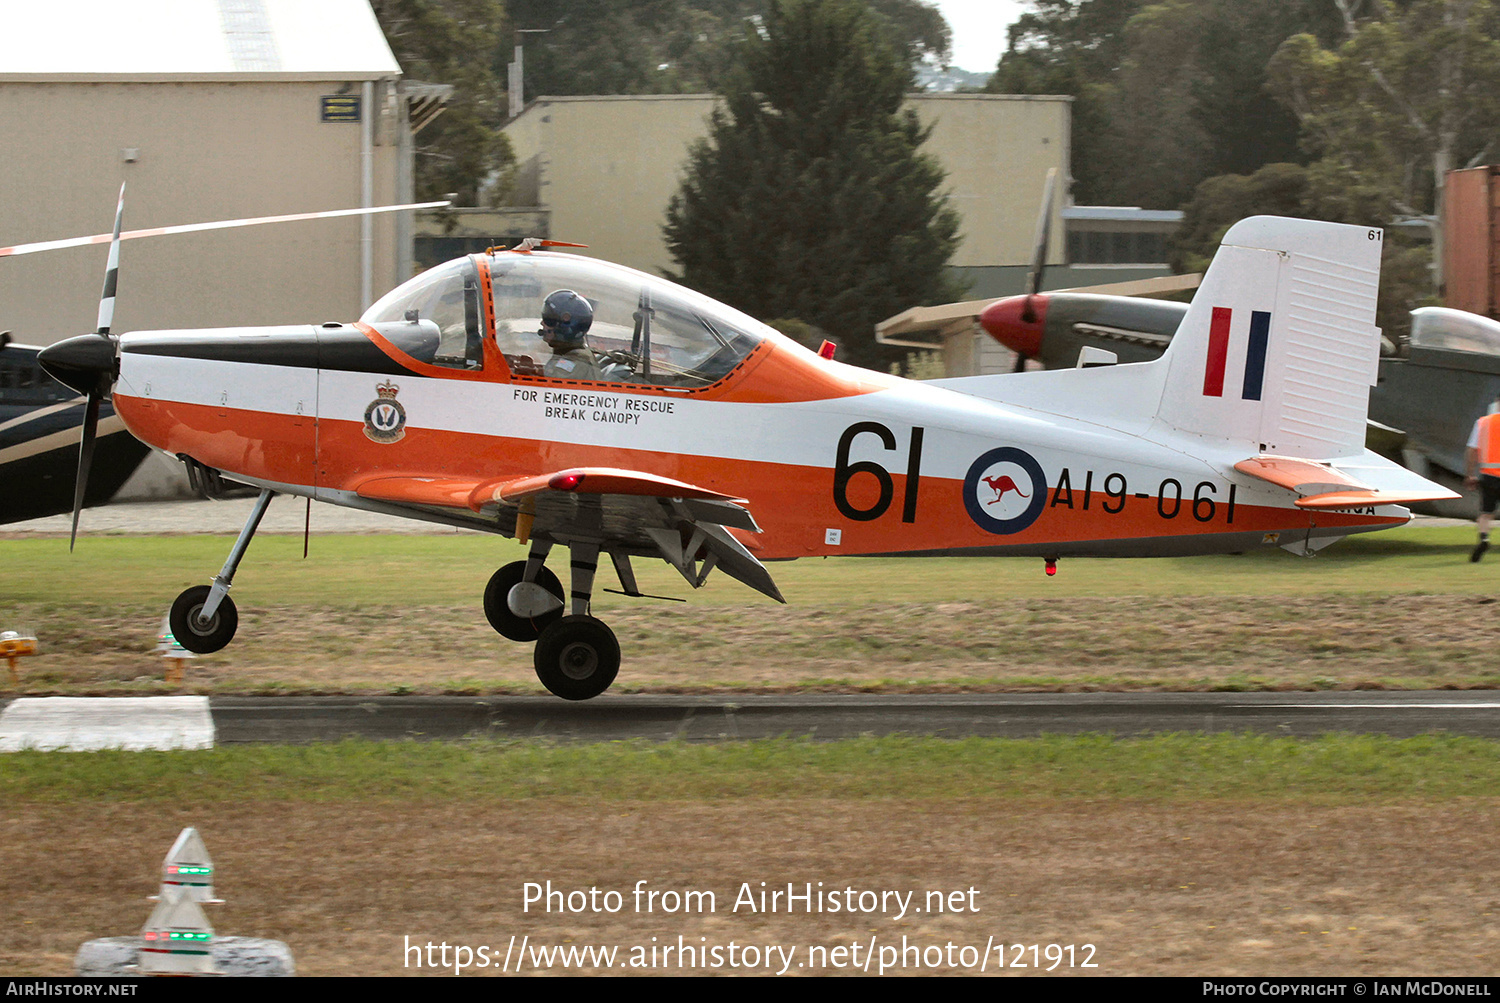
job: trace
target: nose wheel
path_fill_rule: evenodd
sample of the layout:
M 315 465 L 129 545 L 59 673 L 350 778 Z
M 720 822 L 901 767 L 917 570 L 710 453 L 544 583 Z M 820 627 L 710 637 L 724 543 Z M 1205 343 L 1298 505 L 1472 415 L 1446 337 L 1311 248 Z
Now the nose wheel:
M 620 662 L 620 649 L 613 631 L 600 620 L 588 615 L 571 615 L 559 618 L 542 630 L 534 652 L 535 670 L 543 685 L 554 694 L 567 700 L 587 700 L 604 692 L 616 678 Z
M 561 617 L 564 593 L 558 577 L 546 567 L 539 567 L 530 583 L 543 589 L 557 600 L 557 607 L 547 612 L 533 613 L 523 601 L 520 612 L 514 611 L 510 600 L 514 587 L 527 581 L 525 574 L 528 562 L 516 561 L 497 570 L 488 583 L 484 593 L 483 606 L 487 620 L 498 633 L 511 640 L 524 642 L 537 640 L 544 628 Z
M 216 610 L 206 619 L 202 613 L 211 591 L 211 586 L 200 585 L 189 588 L 182 592 L 172 604 L 169 615 L 169 622 L 174 638 L 184 648 L 196 654 L 208 654 L 222 649 L 232 640 L 237 629 L 237 610 L 229 596 L 223 596 Z

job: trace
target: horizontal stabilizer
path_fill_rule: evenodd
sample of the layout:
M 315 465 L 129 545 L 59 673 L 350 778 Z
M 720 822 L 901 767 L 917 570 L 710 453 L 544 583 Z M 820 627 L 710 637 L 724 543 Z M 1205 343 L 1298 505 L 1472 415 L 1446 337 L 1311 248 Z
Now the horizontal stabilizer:
M 1289 490 L 1299 495 L 1296 505 L 1301 508 L 1320 510 L 1457 498 L 1456 493 L 1367 453 L 1363 460 L 1350 462 L 1346 470 L 1329 463 L 1291 457 L 1260 456 L 1242 460 L 1234 465 L 1237 471 Z M 1375 486 L 1366 481 L 1379 481 Z
M 1408 492 L 1404 493 L 1365 490 L 1361 491 L 1343 491 L 1302 498 L 1295 503 L 1300 508 L 1319 510 L 1347 508 L 1376 505 L 1399 504 L 1421 501 L 1436 500 L 1431 492 Z M 1441 497 L 1458 497 L 1455 493 L 1449 492 Z

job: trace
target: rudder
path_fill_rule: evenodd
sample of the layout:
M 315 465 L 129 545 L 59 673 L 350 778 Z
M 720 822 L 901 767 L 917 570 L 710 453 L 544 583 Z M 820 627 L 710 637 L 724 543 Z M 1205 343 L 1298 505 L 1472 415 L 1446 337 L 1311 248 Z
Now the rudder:
M 1245 444 L 1247 452 L 1327 459 L 1360 454 L 1364 449 L 1369 387 L 1376 382 L 1381 334 L 1374 324 L 1382 235 L 1379 229 L 1276 217 L 1253 217 L 1231 226 L 1162 361 L 1169 367 L 1156 419 L 1179 431 Z

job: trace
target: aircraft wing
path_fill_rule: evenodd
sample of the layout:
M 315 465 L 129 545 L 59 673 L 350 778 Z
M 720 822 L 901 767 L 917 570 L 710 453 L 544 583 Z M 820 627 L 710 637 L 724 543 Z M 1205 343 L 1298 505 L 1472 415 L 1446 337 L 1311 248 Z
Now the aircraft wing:
M 940 349 L 948 337 L 977 330 L 979 319 L 986 307 L 998 302 L 999 297 L 938 305 L 913 307 L 876 324 L 876 342 L 883 344 L 924 349 Z M 1173 275 L 1115 283 L 1052 290 L 1048 293 L 1070 292 L 1129 297 L 1158 297 L 1171 293 L 1196 289 L 1202 277 L 1200 273 Z
M 1456 498 L 1457 494 L 1419 477 L 1367 451 L 1364 458 L 1353 458 L 1336 464 L 1283 456 L 1257 456 L 1240 461 L 1233 466 L 1237 470 L 1300 495 L 1295 503 L 1298 507 L 1317 510 Z
M 563 543 L 592 542 L 611 555 L 627 594 L 639 594 L 628 566 L 629 556 L 660 556 L 698 588 L 714 567 L 775 600 L 785 602 L 765 567 L 729 529 L 755 534 L 761 532 L 743 499 L 660 475 L 617 468 L 579 467 L 528 476 L 487 479 L 375 475 L 355 487 L 359 497 L 398 504 L 468 509 L 491 518 L 523 542 L 534 536 Z

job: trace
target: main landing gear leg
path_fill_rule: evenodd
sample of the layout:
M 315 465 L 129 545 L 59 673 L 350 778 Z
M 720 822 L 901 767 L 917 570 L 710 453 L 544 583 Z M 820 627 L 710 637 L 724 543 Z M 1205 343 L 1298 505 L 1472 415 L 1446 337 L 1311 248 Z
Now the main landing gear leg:
M 604 692 L 617 676 L 620 660 L 619 644 L 609 627 L 589 614 L 592 587 L 600 549 L 596 543 L 575 542 L 570 547 L 572 614 L 558 619 L 542 630 L 534 652 L 534 663 L 539 680 L 554 694 L 569 700 L 585 700 Z
M 240 562 L 275 493 L 264 488 L 257 499 L 253 509 L 220 572 L 213 580 L 212 586 L 194 586 L 181 593 L 170 608 L 169 621 L 174 638 L 187 650 L 201 654 L 218 651 L 227 645 L 237 631 L 237 613 L 234 603 L 227 595 Z

